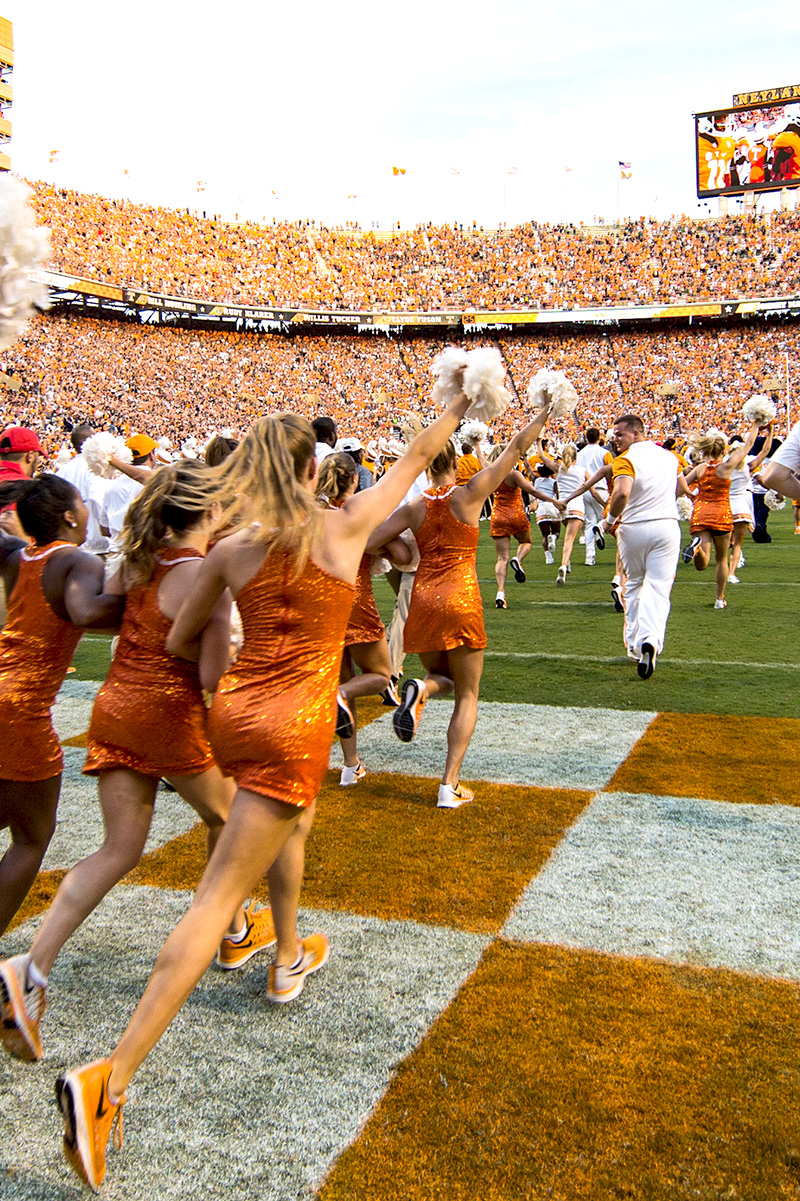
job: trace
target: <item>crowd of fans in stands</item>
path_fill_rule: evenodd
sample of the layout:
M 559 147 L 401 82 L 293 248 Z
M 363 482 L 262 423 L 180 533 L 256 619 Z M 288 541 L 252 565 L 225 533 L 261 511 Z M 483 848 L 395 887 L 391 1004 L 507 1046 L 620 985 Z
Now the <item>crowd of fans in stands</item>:
M 183 330 L 50 314 L 33 320 L 26 335 L 0 359 L 0 428 L 15 423 L 36 427 L 53 455 L 62 443 L 65 425 L 87 420 L 101 428 L 168 436 L 177 447 L 189 436 L 203 439 L 213 431 L 231 427 L 238 437 L 259 414 L 288 408 L 312 418 L 321 414 L 334 417 L 341 433 L 367 440 L 389 434 L 398 411 L 411 409 L 425 419 L 431 416 L 431 364 L 444 345 L 444 338 L 391 339 L 384 336 L 286 337 Z M 508 385 L 520 398 L 506 417 L 494 423 L 493 435 L 499 441 L 516 426 L 529 380 L 542 366 L 564 370 L 582 397 L 576 420 L 608 428 L 621 410 L 641 413 L 655 438 L 716 424 L 729 433 L 740 431 L 742 402 L 783 376 L 785 356 L 796 363 L 800 354 L 800 324 L 775 321 L 724 328 L 707 325 L 653 332 L 621 331 L 564 335 L 551 332 L 506 336 L 498 343 L 508 366 Z M 550 431 L 556 439 L 574 435 L 575 425 L 563 424 Z M 785 422 L 785 406 L 780 392 L 778 426 Z M 665 382 L 672 386 L 672 395 L 661 395 Z
M 633 220 L 620 228 L 593 230 L 531 223 L 493 233 L 445 226 L 395 232 L 386 238 L 354 230 L 329 230 L 306 223 L 262 225 L 205 219 L 193 214 L 69 191 L 41 182 L 32 184 L 38 218 L 52 228 L 53 268 L 85 278 L 199 299 L 305 308 L 376 309 L 566 308 L 620 304 L 642 304 L 788 294 L 796 292 L 800 263 L 800 212 L 734 216 L 718 219 Z

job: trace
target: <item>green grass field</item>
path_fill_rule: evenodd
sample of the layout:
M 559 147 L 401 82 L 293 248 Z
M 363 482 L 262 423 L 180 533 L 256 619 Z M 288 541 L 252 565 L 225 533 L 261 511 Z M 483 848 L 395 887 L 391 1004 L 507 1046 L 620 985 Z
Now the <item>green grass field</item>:
M 555 586 L 557 564 L 546 567 L 540 544 L 535 546 L 526 562 L 527 584 L 517 585 L 510 572 L 506 588 L 509 610 L 495 609 L 494 552 L 487 521 L 481 524 L 478 564 L 489 644 L 481 691 L 483 700 L 571 706 L 796 717 L 800 672 L 800 650 L 797 645 L 800 610 L 800 539 L 794 536 L 790 505 L 770 518 L 771 545 L 745 541 L 746 562 L 739 585 L 728 585 L 728 609 L 715 611 L 713 566 L 702 574 L 681 563 L 673 591 L 665 652 L 651 681 L 640 681 L 622 646 L 622 616 L 616 613 L 609 593 L 614 561 L 614 541 L 609 539 L 594 568 L 583 566 L 584 548 L 575 544 L 572 574 L 563 590 Z M 103 679 L 108 666 L 108 639 L 90 635 L 84 638 L 75 656 L 76 679 Z M 389 620 L 394 597 L 386 580 L 375 581 L 376 598 L 384 620 Z M 416 674 L 420 668 L 414 656 L 408 656 L 406 674 Z

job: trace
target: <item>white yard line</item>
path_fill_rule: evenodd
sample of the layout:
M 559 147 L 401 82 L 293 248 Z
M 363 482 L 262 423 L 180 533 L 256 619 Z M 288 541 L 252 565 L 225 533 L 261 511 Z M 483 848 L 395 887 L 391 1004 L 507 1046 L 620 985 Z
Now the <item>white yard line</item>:
M 585 654 L 566 654 L 543 652 L 510 652 L 485 650 L 486 657 L 495 657 L 519 659 L 548 660 L 614 664 L 628 661 L 627 656 L 596 656 Z M 660 667 L 663 663 L 679 666 L 717 666 L 762 669 L 800 670 L 800 664 L 786 663 L 771 663 L 744 661 L 698 659 L 676 659 L 669 656 L 659 660 Z

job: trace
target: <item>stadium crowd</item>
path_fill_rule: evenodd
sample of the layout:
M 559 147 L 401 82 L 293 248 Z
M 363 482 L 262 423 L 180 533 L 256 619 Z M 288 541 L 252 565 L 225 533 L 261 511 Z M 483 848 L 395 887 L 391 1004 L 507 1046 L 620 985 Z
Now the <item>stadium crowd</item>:
M 427 226 L 385 237 L 356 230 L 328 230 L 308 222 L 272 224 L 228 223 L 194 214 L 79 193 L 37 182 L 31 184 L 38 218 L 52 229 L 53 268 L 84 278 L 202 299 L 292 307 L 433 309 L 562 308 L 792 294 L 796 291 L 800 256 L 800 212 L 731 216 L 719 219 L 635 220 L 615 228 L 528 224 L 494 233 L 446 226 Z
M 383 336 L 283 337 L 163 328 L 52 314 L 35 318 L 25 336 L 0 359 L 0 426 L 17 423 L 36 427 L 51 455 L 62 445 L 64 427 L 85 420 L 126 433 L 136 429 L 169 437 L 177 447 L 190 435 L 202 439 L 215 430 L 231 427 L 239 437 L 258 414 L 290 408 L 309 417 L 332 415 L 343 434 L 367 440 L 389 434 L 397 411 L 409 409 L 430 418 L 431 363 L 445 343 L 441 337 L 394 340 Z M 508 381 L 524 406 L 527 383 L 541 366 L 565 371 L 581 395 L 578 418 L 608 428 L 617 412 L 631 409 L 642 414 L 656 438 L 717 424 L 730 434 L 739 430 L 742 401 L 783 375 L 785 355 L 796 362 L 800 349 L 800 326 L 788 322 L 730 327 L 695 326 L 659 332 L 621 331 L 599 333 L 510 335 L 499 343 L 509 370 Z M 494 436 L 500 440 L 510 432 L 516 413 L 495 423 Z M 556 424 L 551 432 L 557 439 L 571 436 L 575 426 Z M 673 395 L 658 394 L 665 383 L 673 385 Z M 786 412 L 779 397 L 779 426 Z

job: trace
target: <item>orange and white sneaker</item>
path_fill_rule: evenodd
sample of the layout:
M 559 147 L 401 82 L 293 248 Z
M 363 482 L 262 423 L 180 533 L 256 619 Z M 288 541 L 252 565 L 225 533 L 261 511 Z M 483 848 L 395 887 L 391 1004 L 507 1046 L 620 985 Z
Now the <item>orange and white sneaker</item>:
M 460 806 L 474 800 L 474 792 L 464 786 L 458 784 L 454 786 L 443 783 L 439 785 L 437 807 L 452 809 Z
M 106 1147 L 113 1128 L 115 1149 L 122 1147 L 122 1107 L 125 1102 L 124 1096 L 115 1104 L 108 1097 L 108 1082 L 113 1068 L 109 1059 L 96 1061 L 67 1073 L 56 1080 L 56 1095 L 64 1123 L 63 1149 L 68 1162 L 78 1177 L 94 1191 L 98 1191 L 106 1172 Z
M 43 1053 L 39 1030 L 46 1005 L 45 989 L 28 981 L 29 954 L 24 954 L 0 962 L 0 1039 L 6 1051 L 14 1057 L 29 1062 L 40 1061 Z
M 424 681 L 419 679 L 408 679 L 403 683 L 401 704 L 395 711 L 393 715 L 393 725 L 395 733 L 401 741 L 410 742 L 413 738 L 417 731 L 422 712 L 427 701 L 427 693 Z
M 364 765 L 358 757 L 354 765 L 343 765 L 340 780 L 340 786 L 351 786 L 356 784 L 367 775 Z
M 284 965 L 274 964 L 270 967 L 269 984 L 267 991 L 267 998 L 274 1003 L 286 1003 L 296 998 L 302 992 L 306 978 L 324 966 L 329 957 L 330 949 L 327 937 L 319 932 L 309 936 L 301 941 L 301 954 L 296 963 L 290 967 Z
M 234 970 L 242 967 L 256 954 L 275 945 L 276 936 L 270 907 L 256 908 L 254 903 L 245 911 L 246 933 L 242 939 L 235 941 L 227 937 L 223 938 L 216 957 L 216 964 L 225 970 Z

